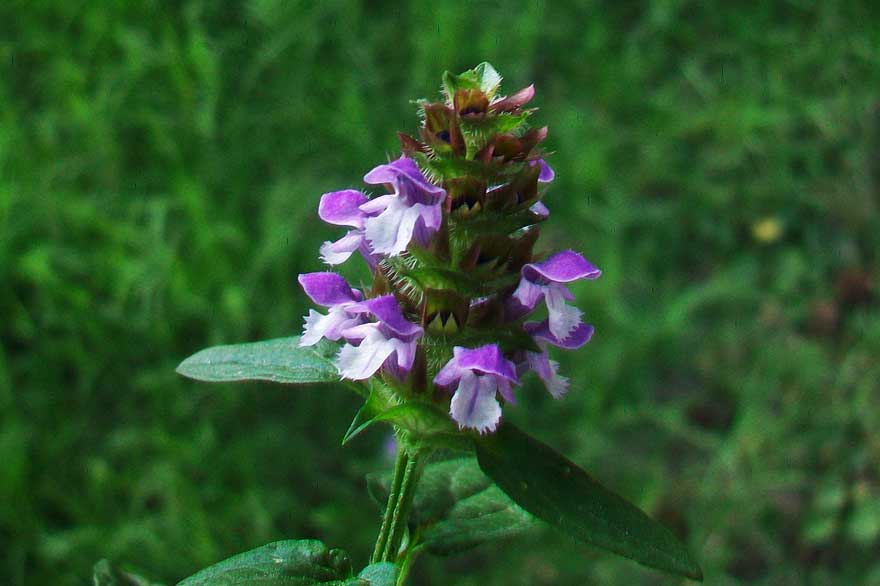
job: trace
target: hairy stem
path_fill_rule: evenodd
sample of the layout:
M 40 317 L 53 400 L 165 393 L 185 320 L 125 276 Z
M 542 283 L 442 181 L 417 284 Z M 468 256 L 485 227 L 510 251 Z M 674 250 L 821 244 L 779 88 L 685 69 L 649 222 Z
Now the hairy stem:
M 420 453 L 414 451 L 408 458 L 399 487 L 397 502 L 391 520 L 391 524 L 388 534 L 388 538 L 381 561 L 388 561 L 395 562 L 406 528 L 415 493 L 416 487 L 421 471 L 423 460 Z
M 379 534 L 376 542 L 371 560 L 372 564 L 383 560 L 383 557 L 392 527 L 392 522 L 399 498 L 404 475 L 409 459 L 406 450 L 398 446 L 398 450 L 389 490 L 389 494 Z

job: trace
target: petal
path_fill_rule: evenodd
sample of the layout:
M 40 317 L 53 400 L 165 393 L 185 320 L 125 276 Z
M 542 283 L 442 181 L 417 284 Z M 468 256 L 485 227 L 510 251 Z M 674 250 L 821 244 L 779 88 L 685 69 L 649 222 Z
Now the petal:
M 549 218 L 550 212 L 546 205 L 543 202 L 539 201 L 532 205 L 529 209 L 531 212 L 543 219 Z
M 343 303 L 349 303 L 362 300 L 362 296 L 359 292 L 351 288 L 342 276 L 332 272 L 315 272 L 298 275 L 298 281 L 306 293 L 314 303 L 327 307 Z
M 530 162 L 530 165 L 534 166 L 536 164 L 540 166 L 540 170 L 538 178 L 538 182 L 545 183 L 552 182 L 555 178 L 555 172 L 550 165 L 546 163 L 545 159 L 538 159 L 538 160 Z
M 326 316 L 314 310 L 310 310 L 308 316 L 304 318 L 305 325 L 299 344 L 301 346 L 310 346 L 319 342 L 323 337 L 336 342 L 342 337 L 342 332 L 357 324 L 359 320 L 347 314 L 343 308 L 333 308 Z
M 560 398 L 567 392 L 569 385 L 568 378 L 558 375 L 558 362 L 550 360 L 547 352 L 541 353 L 527 352 L 527 358 L 529 366 L 543 381 L 547 389 L 554 398 Z
M 359 228 L 363 228 L 364 212 L 358 208 L 370 200 L 360 191 L 350 189 L 327 193 L 321 196 L 318 213 L 320 218 L 324 221 L 331 224 Z
M 406 319 L 396 299 L 392 293 L 370 299 L 347 307 L 346 310 L 352 313 L 370 313 L 385 326 L 399 337 L 421 336 L 423 329 L 418 325 Z
M 393 202 L 398 199 L 396 195 L 392 194 L 387 194 L 372 199 L 360 206 L 360 210 L 369 215 L 377 215 L 385 210 Z
M 364 182 L 370 184 L 380 184 L 387 183 L 396 184 L 398 178 L 401 174 L 408 175 L 412 180 L 427 182 L 414 160 L 406 157 L 401 157 L 390 163 L 377 166 L 364 176 Z
M 569 249 L 555 254 L 543 262 L 526 264 L 522 270 L 522 275 L 530 281 L 537 282 L 541 281 L 548 282 L 566 283 L 581 279 L 596 279 L 601 275 L 601 271 L 577 253 Z
M 444 387 L 450 386 L 459 380 L 467 371 L 462 369 L 458 364 L 454 357 L 448 361 L 440 370 L 436 375 L 434 379 L 434 384 Z
M 319 250 L 321 260 L 329 265 L 338 265 L 348 260 L 352 253 L 360 248 L 364 240 L 364 235 L 362 231 L 358 230 L 351 230 L 342 238 L 334 242 L 328 241 L 321 245 Z
M 580 347 L 589 342 L 594 332 L 594 326 L 582 322 L 571 331 L 567 337 L 562 339 L 558 338 L 550 331 L 549 320 L 545 320 L 541 322 L 528 322 L 524 324 L 525 331 L 537 340 L 549 343 L 555 346 L 567 349 L 575 349 Z
M 396 256 L 405 251 L 412 237 L 416 222 L 419 217 L 419 211 L 396 198 L 379 216 L 367 219 L 365 235 L 374 253 Z
M 548 312 L 548 324 L 551 334 L 561 341 L 568 338 L 581 323 L 581 319 L 582 312 L 577 308 L 565 303 L 565 287 L 557 284 L 553 284 L 544 288 L 545 293 L 544 297 Z
M 543 288 L 524 278 L 520 282 L 517 288 L 511 296 L 529 311 L 533 310 L 543 296 Z
M 339 374 L 344 378 L 355 380 L 364 380 L 376 373 L 385 361 L 395 350 L 395 343 L 384 338 L 378 330 L 373 330 L 372 334 L 367 336 L 357 347 L 346 343 L 337 355 L 336 363 Z
M 501 416 L 501 408 L 495 396 L 496 392 L 495 382 L 489 377 L 479 377 L 468 372 L 462 378 L 451 402 L 450 409 L 451 416 L 460 426 L 477 429 L 481 433 L 496 429 Z
M 459 368 L 473 371 L 484 374 L 506 379 L 513 383 L 518 383 L 515 366 L 511 361 L 505 359 L 497 344 L 490 344 L 472 349 L 457 347 L 453 348 L 454 356 L 452 360 Z

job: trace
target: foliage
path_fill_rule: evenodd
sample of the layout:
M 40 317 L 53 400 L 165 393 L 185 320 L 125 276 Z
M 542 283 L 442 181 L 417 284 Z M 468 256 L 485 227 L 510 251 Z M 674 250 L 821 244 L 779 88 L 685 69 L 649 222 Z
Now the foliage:
M 230 389 L 186 384 L 172 374 L 179 358 L 207 345 L 293 335 L 305 308 L 292 275 L 319 268 L 312 251 L 334 231 L 312 227 L 318 194 L 360 180 L 364 164 L 396 150 L 389 128 L 411 129 L 407 99 L 434 92 L 437 67 L 458 70 L 484 59 L 495 63 L 515 86 L 536 80 L 561 194 L 543 238 L 563 244 L 576 237 L 604 271 L 603 280 L 575 292 L 603 336 L 563 365 L 577 387 L 565 402 L 527 398 L 528 428 L 686 537 L 712 584 L 872 584 L 878 580 L 878 445 L 872 422 L 878 406 L 880 326 L 876 302 L 880 224 L 876 182 L 878 75 L 877 10 L 869 3 L 774 4 L 748 9 L 719 2 L 657 2 L 649 8 L 592 2 L 523 3 L 500 10 L 482 1 L 465 11 L 451 3 L 284 3 L 263 0 L 240 4 L 193 1 L 171 8 L 148 3 L 50 4 L 10 2 L 0 8 L 0 70 L 0 419 L 0 573 L 5 584 L 82 584 L 101 555 L 135 564 L 139 573 L 167 583 L 243 549 L 291 535 L 320 536 L 328 543 L 369 543 L 377 515 L 358 484 L 365 473 L 384 468 L 381 433 L 371 431 L 344 448 L 330 449 L 357 409 L 357 397 L 343 393 L 298 393 L 264 384 Z M 477 549 L 456 564 L 461 584 L 676 583 L 627 562 L 542 533 L 537 538 Z M 416 584 L 443 584 L 450 562 L 426 558 L 413 571 Z

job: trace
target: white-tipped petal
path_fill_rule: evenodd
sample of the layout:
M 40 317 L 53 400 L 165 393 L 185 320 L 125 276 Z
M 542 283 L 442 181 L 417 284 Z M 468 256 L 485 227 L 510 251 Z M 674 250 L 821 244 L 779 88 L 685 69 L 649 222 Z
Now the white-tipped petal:
M 549 326 L 550 332 L 560 340 L 564 340 L 580 325 L 582 313 L 578 308 L 568 305 L 565 301 L 567 291 L 565 287 L 561 285 L 552 284 L 544 288 L 544 296 L 546 305 L 548 310 Z
M 461 378 L 457 389 L 451 401 L 450 414 L 460 427 L 466 427 L 475 429 L 481 433 L 495 430 L 501 418 L 501 407 L 496 398 L 497 385 L 495 380 L 489 376 L 479 376 L 471 372 L 466 372 Z
M 358 346 L 346 344 L 337 355 L 336 364 L 340 376 L 353 380 L 364 380 L 375 374 L 396 348 L 394 341 L 386 339 L 378 330 L 374 330 L 371 334 L 364 338 Z

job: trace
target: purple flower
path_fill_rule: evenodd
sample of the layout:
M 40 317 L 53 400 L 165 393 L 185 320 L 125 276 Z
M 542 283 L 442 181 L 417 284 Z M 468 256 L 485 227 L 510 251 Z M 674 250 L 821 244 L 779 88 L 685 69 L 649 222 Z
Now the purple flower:
M 378 321 L 355 325 L 343 331 L 342 335 L 348 343 L 341 349 L 337 356 L 337 369 L 342 377 L 354 380 L 367 379 L 384 366 L 394 375 L 402 379 L 412 367 L 415 357 L 418 339 L 423 335 L 423 329 L 405 318 L 398 303 L 393 295 L 384 295 L 345 307 L 348 313 L 366 318 L 371 317 Z
M 436 385 L 450 389 L 457 383 L 451 403 L 450 413 L 452 417 L 462 428 L 467 427 L 476 429 L 481 433 L 495 430 L 501 418 L 501 408 L 495 395 L 499 391 L 506 401 L 514 402 L 511 384 L 518 384 L 515 365 L 504 357 L 496 344 L 490 344 L 474 349 L 454 347 L 454 356 L 437 374 L 434 380 Z
M 394 193 L 378 197 L 360 206 L 360 210 L 369 216 L 365 222 L 365 235 L 374 253 L 395 256 L 403 252 L 414 237 L 421 245 L 426 245 L 431 234 L 439 228 L 442 222 L 442 203 L 446 196 L 445 190 L 428 182 L 412 159 L 402 157 L 392 162 L 376 167 L 363 178 L 365 182 L 371 184 L 390 184 L 394 189 Z
M 334 242 L 327 241 L 320 248 L 320 255 L 322 260 L 329 265 L 336 265 L 345 262 L 355 250 L 359 250 L 373 269 L 377 261 L 370 252 L 365 243 L 364 225 L 368 215 L 359 208 L 370 200 L 360 191 L 349 189 L 323 194 L 319 204 L 319 217 L 326 222 L 335 225 L 352 227 L 344 237 Z
M 310 346 L 316 344 L 323 338 L 336 341 L 340 339 L 344 330 L 362 323 L 363 319 L 361 315 L 349 313 L 348 309 L 364 298 L 359 291 L 352 289 L 340 275 L 330 272 L 317 272 L 298 275 L 298 280 L 305 292 L 316 304 L 329 308 L 328 314 L 324 315 L 311 309 L 305 319 L 304 330 L 299 343 L 300 346 Z
M 595 330 L 592 325 L 581 323 L 563 340 L 558 339 L 549 329 L 549 319 L 541 322 L 528 322 L 524 324 L 524 330 L 533 337 L 541 348 L 542 352 L 526 352 L 525 365 L 541 378 L 547 389 L 554 398 L 560 398 L 568 391 L 568 379 L 558 374 L 558 362 L 551 360 L 547 351 L 548 344 L 567 349 L 576 349 L 589 342 Z
M 565 304 L 566 300 L 574 300 L 572 295 L 564 284 L 581 279 L 594 279 L 600 277 L 601 271 L 587 261 L 579 253 L 570 250 L 557 253 L 543 262 L 526 264 L 521 271 L 522 278 L 512 297 L 527 311 L 533 310 L 542 298 L 545 302 L 549 313 L 548 330 L 558 340 L 566 340 L 581 324 L 581 311 L 575 307 Z

